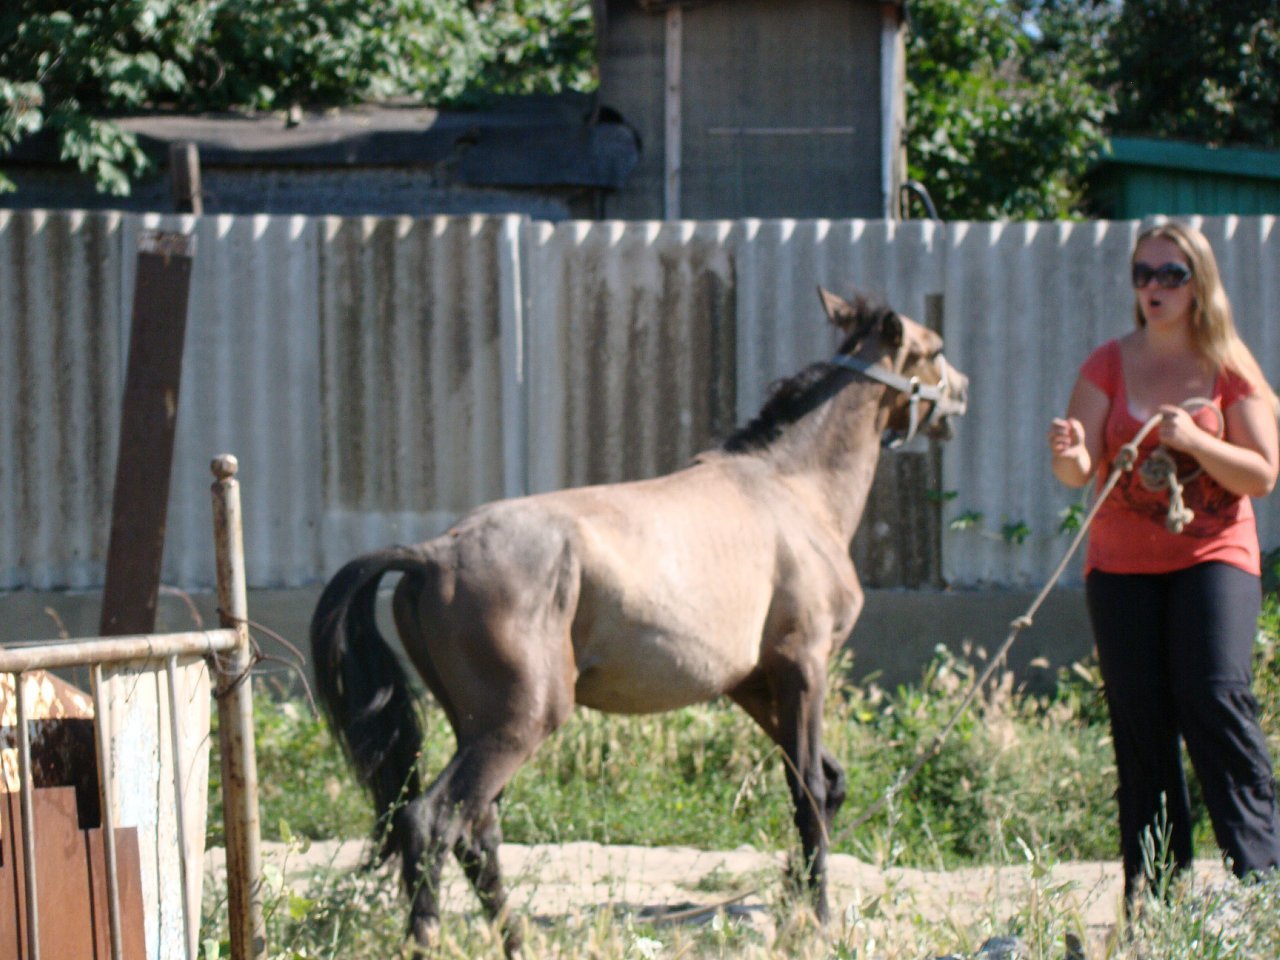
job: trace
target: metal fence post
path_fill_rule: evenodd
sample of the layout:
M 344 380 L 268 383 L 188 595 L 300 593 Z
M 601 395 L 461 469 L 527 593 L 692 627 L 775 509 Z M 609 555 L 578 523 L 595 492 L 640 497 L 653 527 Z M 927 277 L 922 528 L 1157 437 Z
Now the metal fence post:
M 94 708 L 94 726 L 99 775 L 100 802 L 104 865 L 106 876 L 110 953 L 112 960 L 123 960 L 124 955 L 119 890 L 119 873 L 116 842 L 113 800 L 115 776 L 114 763 L 110 742 L 110 727 L 108 699 L 104 691 L 102 664 L 96 663 L 91 666 L 92 693 Z
M 216 689 L 223 788 L 231 954 L 233 960 L 263 960 L 267 953 L 262 894 L 260 831 L 250 669 L 252 665 L 248 624 L 239 484 L 235 477 L 238 465 L 235 457 L 225 453 L 211 462 L 215 479 L 212 489 L 219 612 L 222 627 L 235 630 L 238 642 L 228 656 L 216 660 Z

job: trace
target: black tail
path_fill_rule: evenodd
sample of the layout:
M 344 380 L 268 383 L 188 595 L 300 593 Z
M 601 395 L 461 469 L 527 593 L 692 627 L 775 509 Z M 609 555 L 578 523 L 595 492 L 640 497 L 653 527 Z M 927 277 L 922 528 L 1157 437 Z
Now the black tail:
M 334 575 L 321 594 L 310 627 L 313 664 L 320 700 L 330 727 L 355 769 L 359 782 L 372 793 L 378 818 L 378 834 L 382 839 L 380 859 L 388 857 L 398 847 L 392 826 L 395 809 L 422 793 L 417 764 L 423 734 L 403 665 L 379 631 L 375 617 L 375 600 L 381 578 L 390 571 L 421 570 L 422 556 L 409 547 L 394 547 L 353 559 Z

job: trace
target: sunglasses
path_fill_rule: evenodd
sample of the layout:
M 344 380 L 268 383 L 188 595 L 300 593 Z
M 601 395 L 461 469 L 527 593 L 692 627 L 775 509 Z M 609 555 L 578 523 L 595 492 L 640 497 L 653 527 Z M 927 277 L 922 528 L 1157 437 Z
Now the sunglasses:
M 1168 262 L 1157 267 L 1141 262 L 1135 262 L 1132 268 L 1132 284 L 1135 289 L 1145 288 L 1153 277 L 1161 289 L 1176 289 L 1188 283 L 1193 275 L 1190 268 L 1184 264 L 1176 262 Z

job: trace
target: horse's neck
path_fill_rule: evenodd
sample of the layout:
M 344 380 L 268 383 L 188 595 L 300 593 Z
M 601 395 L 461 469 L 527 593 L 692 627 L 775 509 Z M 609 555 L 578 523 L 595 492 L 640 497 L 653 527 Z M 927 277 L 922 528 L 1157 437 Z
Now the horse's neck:
M 881 450 L 880 440 L 883 426 L 879 400 L 884 388 L 877 384 L 866 383 L 850 386 L 828 412 L 821 427 L 809 441 L 814 445 L 804 460 L 807 468 L 803 471 L 843 538 L 851 543 L 865 510 Z

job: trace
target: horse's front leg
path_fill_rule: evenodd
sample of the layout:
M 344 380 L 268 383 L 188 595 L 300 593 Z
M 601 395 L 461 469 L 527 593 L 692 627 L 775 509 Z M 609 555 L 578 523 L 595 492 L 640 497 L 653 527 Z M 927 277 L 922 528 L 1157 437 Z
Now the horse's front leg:
M 834 821 L 846 798 L 847 792 L 847 779 L 843 767 L 824 746 L 821 751 L 821 763 L 826 785 L 825 825 L 828 835 L 828 842 L 834 829 Z
M 843 772 L 822 748 L 821 739 L 822 711 L 825 688 L 825 667 L 819 662 L 789 662 L 779 669 L 774 680 L 779 723 L 778 740 L 786 759 L 786 775 L 795 808 L 794 821 L 800 835 L 803 863 L 793 865 L 793 874 L 807 885 L 818 920 L 825 925 L 829 918 L 826 878 L 830 820 L 842 800 Z M 829 785 L 838 790 L 835 797 L 829 796 Z

